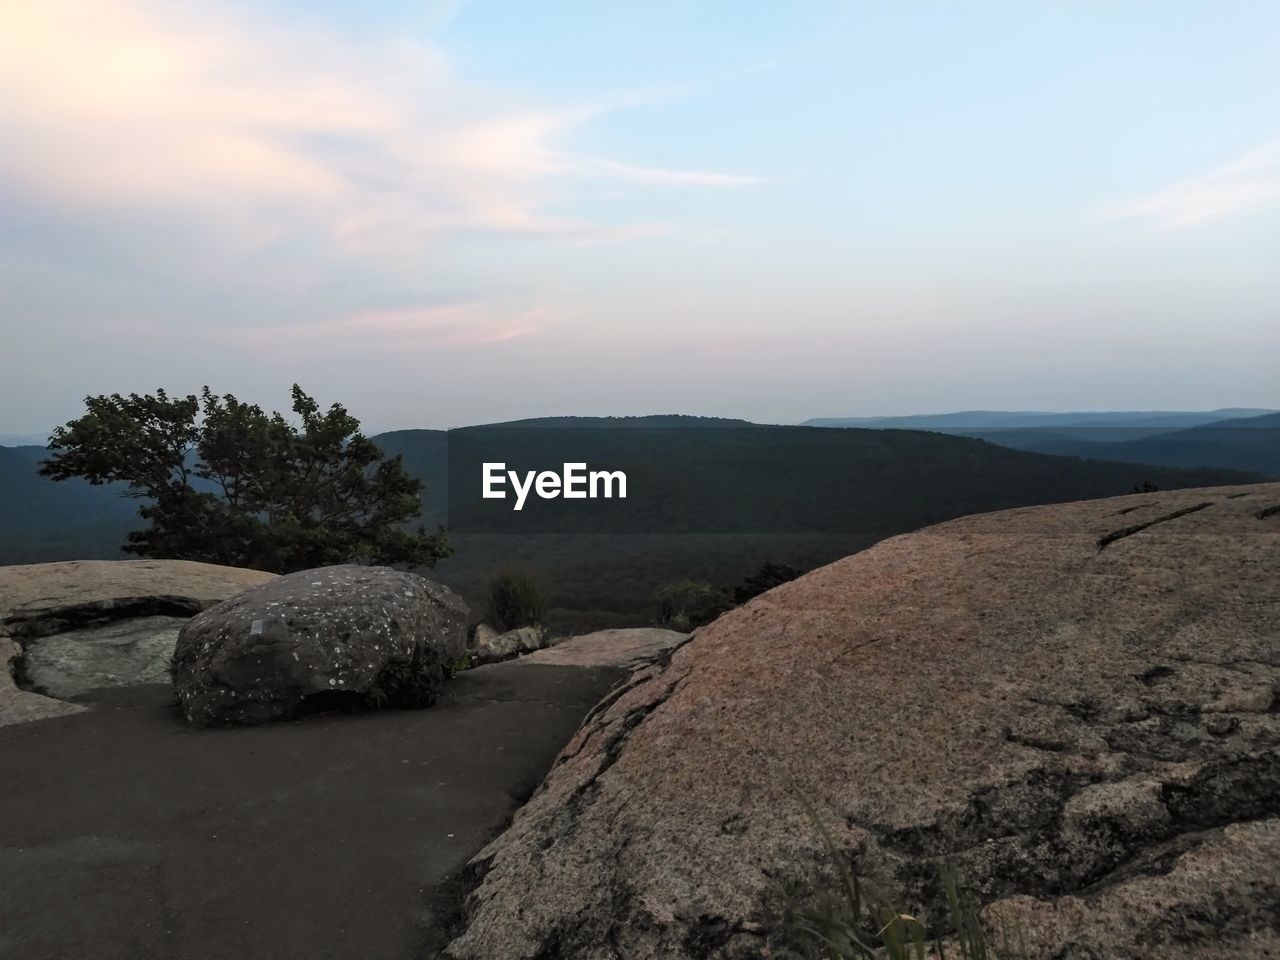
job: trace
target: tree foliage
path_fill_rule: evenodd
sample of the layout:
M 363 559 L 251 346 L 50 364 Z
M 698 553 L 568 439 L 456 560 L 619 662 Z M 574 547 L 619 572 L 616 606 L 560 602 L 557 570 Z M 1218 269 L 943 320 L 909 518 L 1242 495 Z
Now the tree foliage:
M 362 562 L 406 566 L 429 566 L 450 551 L 444 533 L 405 527 L 420 514 L 421 483 L 406 472 L 399 457 L 388 458 L 360 430 L 360 422 L 337 403 L 325 411 L 295 383 L 291 391 L 295 422 L 229 395 L 217 396 L 206 385 L 200 396 L 171 397 L 162 389 L 146 394 L 87 396 L 85 415 L 55 430 L 50 442 L 51 456 L 41 463 L 40 473 L 59 481 L 81 476 L 93 484 L 122 483 L 130 496 L 145 500 L 139 514 L 150 526 L 129 534 L 125 550 L 143 556 L 187 559 L 284 572 L 343 562 Z
M 735 603 L 742 604 L 782 584 L 798 578 L 801 574 L 800 570 L 789 564 L 770 561 L 766 561 L 757 573 L 746 578 L 732 590 Z

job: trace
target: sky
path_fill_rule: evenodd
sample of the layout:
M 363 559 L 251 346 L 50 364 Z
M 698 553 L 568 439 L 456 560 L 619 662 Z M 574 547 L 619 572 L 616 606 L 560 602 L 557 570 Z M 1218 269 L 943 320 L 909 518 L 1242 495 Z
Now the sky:
M 281 409 L 295 381 L 324 404 L 341 401 L 371 430 L 462 425 L 531 416 L 684 413 L 779 421 L 972 409 L 1200 409 L 1280 406 L 1280 3 L 1262 1 L 986 3 L 722 0 L 641 3 L 403 0 L 0 0 L 0 432 L 37 433 L 81 414 L 86 394 L 212 389 Z

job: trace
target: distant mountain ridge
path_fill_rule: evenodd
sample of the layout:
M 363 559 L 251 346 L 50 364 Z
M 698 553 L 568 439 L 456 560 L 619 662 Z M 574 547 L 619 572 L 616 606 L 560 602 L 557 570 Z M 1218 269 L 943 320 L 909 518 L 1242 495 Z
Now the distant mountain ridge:
M 1262 408 L 1225 408 L 1211 411 L 1109 411 L 1075 412 L 1019 411 L 964 411 L 934 414 L 840 418 L 813 418 L 802 422 L 806 426 L 948 430 L 1003 429 L 1046 427 L 1064 428 L 1096 426 L 1185 428 L 1226 420 L 1271 414 L 1279 411 Z
M 599 429 L 632 428 L 691 428 L 756 427 L 761 425 L 743 419 L 674 414 L 605 416 L 552 416 L 474 425 L 459 429 L 508 428 L 595 428 Z
M 20 434 L 0 433 L 0 446 L 5 447 L 38 446 L 42 447 L 47 443 L 48 435 L 36 433 L 32 434 Z
M 1013 448 L 1049 454 L 1177 467 L 1197 466 L 1249 471 L 1272 477 L 1280 477 L 1280 412 L 1258 416 L 1224 420 L 1181 429 L 1137 436 L 1122 436 L 1122 430 L 1108 431 L 1099 436 L 1097 431 L 1067 429 L 1057 432 L 1011 430 L 974 432 L 968 435 Z
M 1280 476 L 1280 412 L 1232 408 L 1208 412 L 1066 413 L 1009 413 L 976 411 L 932 416 L 809 421 L 810 425 L 864 429 L 915 429 L 985 440 L 1008 448 L 1051 455 L 1175 467 L 1198 467 L 1240 470 L 1271 477 Z

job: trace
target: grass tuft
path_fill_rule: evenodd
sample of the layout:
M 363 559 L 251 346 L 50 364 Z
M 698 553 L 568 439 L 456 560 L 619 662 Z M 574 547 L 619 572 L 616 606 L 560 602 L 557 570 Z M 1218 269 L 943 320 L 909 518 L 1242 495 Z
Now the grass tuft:
M 940 872 L 947 903 L 947 922 L 940 929 L 928 930 L 923 920 L 902 910 L 900 897 L 894 898 L 863 884 L 811 803 L 801 796 L 801 804 L 818 829 L 827 853 L 828 869 L 818 868 L 800 893 L 786 893 L 779 948 L 772 955 L 789 960 L 1025 960 L 1028 956 L 1020 927 L 1001 925 L 999 950 L 988 942 L 976 899 L 964 887 L 953 868 L 945 867 Z

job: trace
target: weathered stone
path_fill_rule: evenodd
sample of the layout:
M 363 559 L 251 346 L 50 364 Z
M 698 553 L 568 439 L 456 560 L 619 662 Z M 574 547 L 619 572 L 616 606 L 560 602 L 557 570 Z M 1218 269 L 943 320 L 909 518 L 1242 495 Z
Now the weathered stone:
M 24 673 L 27 684 L 32 690 L 61 699 L 70 699 L 99 688 L 139 684 L 169 683 L 168 667 L 180 628 L 187 622 L 186 618 L 157 616 L 125 619 L 105 626 L 76 630 L 27 641 L 24 653 Z
M 482 648 L 492 643 L 501 633 L 483 622 L 476 626 L 473 637 L 473 647 L 477 649 Z
M 0 725 L 78 711 L 81 707 L 61 707 L 44 693 L 57 697 L 76 697 L 96 687 L 167 682 L 167 666 L 181 623 L 195 613 L 249 587 L 275 578 L 270 573 L 187 561 L 137 560 L 129 561 L 82 561 L 0 566 L 0 634 L 8 633 L 20 646 L 3 679 L 12 692 L 0 694 Z M 20 678 L 26 690 L 17 690 L 14 674 Z
M 196 725 L 246 724 L 284 718 L 312 706 L 348 699 L 375 704 L 405 674 L 447 668 L 466 651 L 467 606 L 448 589 L 419 576 L 382 567 L 343 565 L 293 573 L 254 588 L 197 615 L 182 628 L 174 655 L 173 683 L 187 718 Z
M 610 666 L 633 667 L 664 654 L 688 639 L 689 634 L 658 628 L 623 628 L 598 631 L 569 638 L 525 657 L 523 661 L 529 663 L 587 667 Z
M 1196 838 L 1187 853 L 1167 855 L 1165 862 L 1138 863 L 1128 880 L 1084 896 L 1069 895 L 1045 901 L 1024 895 L 1012 896 L 987 908 L 984 918 L 991 927 L 1019 931 L 1032 957 L 1164 960 L 1236 960 L 1280 957 L 1280 883 L 1276 879 L 1280 860 L 1280 819 L 1232 824 Z
M 510 828 L 478 855 L 466 929 L 447 951 L 454 960 L 650 960 L 760 957 L 778 932 L 782 883 L 806 879 L 825 858 L 822 840 L 799 798 L 806 798 L 865 877 L 904 894 L 906 905 L 936 919 L 943 912 L 935 879 L 940 863 L 953 862 L 981 901 L 1021 912 L 1038 958 L 1260 957 L 1276 947 L 1280 898 L 1277 839 L 1280 813 L 1280 510 L 1280 483 L 1145 495 L 978 515 L 892 539 L 768 592 L 697 632 L 665 661 L 642 668 L 594 710 Z
M 6 637 L 0 636 L 0 726 L 22 723 L 80 712 L 87 708 L 21 689 L 16 685 L 14 673 L 23 649 L 15 642 Z
M 525 626 L 498 635 L 491 630 L 482 634 L 478 628 L 472 652 L 473 661 L 477 664 L 494 663 L 510 659 L 542 649 L 548 642 L 548 634 L 539 626 Z
M 174 615 L 188 616 L 248 588 L 273 579 L 273 573 L 187 561 L 167 560 L 100 560 L 0 566 L 0 622 L 14 638 L 45 636 L 134 616 Z

